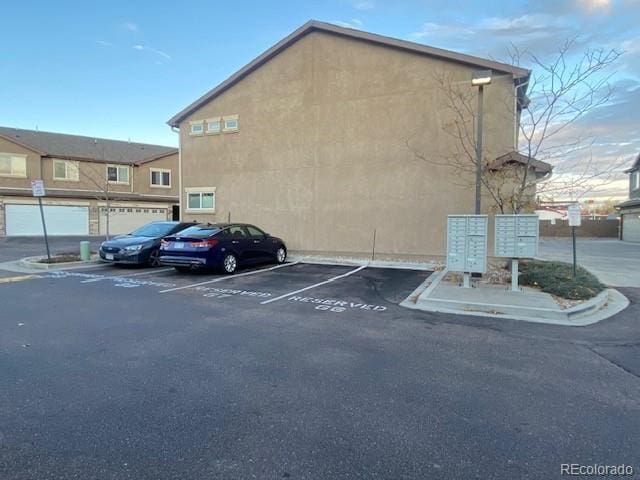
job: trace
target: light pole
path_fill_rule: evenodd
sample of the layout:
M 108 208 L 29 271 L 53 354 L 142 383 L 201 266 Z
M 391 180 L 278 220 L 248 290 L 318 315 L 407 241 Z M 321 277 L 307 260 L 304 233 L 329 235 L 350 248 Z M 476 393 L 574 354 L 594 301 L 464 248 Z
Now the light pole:
M 491 83 L 492 70 L 477 70 L 472 73 L 471 85 L 479 87 L 478 98 L 477 121 L 476 148 L 476 167 L 475 214 L 481 214 L 481 187 L 482 165 L 483 133 L 483 87 Z

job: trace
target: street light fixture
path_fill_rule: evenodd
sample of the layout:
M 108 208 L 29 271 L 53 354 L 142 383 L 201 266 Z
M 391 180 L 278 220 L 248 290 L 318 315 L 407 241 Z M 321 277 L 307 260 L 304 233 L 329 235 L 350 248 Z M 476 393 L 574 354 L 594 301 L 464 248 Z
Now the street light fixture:
M 475 214 L 481 214 L 481 186 L 482 164 L 483 134 L 483 90 L 485 85 L 490 85 L 492 78 L 492 70 L 477 70 L 472 73 L 471 85 L 479 87 L 478 98 L 477 123 L 476 150 L 476 180 L 475 203 Z

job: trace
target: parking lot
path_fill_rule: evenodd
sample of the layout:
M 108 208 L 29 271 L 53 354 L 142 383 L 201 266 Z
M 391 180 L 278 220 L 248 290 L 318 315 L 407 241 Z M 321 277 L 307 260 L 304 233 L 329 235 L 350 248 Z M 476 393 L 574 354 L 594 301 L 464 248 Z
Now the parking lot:
M 561 462 L 638 464 L 640 417 L 638 292 L 630 288 L 624 292 L 633 303 L 624 313 L 592 327 L 578 329 L 407 310 L 397 305 L 431 274 L 427 271 L 368 268 L 357 266 L 290 263 L 245 269 L 232 276 L 213 273 L 184 274 L 169 268 L 125 268 L 102 264 L 75 270 L 18 275 L 0 286 L 0 479 L 28 479 L 395 478 L 558 478 Z

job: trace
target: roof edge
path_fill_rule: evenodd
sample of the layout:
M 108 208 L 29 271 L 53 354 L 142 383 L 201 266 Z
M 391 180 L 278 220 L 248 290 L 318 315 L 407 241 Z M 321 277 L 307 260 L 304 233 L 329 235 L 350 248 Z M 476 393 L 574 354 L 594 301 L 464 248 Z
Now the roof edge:
M 3 135 L 5 134 L 0 133 L 0 138 L 4 139 L 22 147 L 26 148 L 42 156 L 46 156 L 46 152 L 41 151 L 36 148 L 35 147 L 19 141 L 9 136 Z
M 327 23 L 314 20 L 310 20 L 255 58 L 215 87 L 207 92 L 169 119 L 166 123 L 172 127 L 176 127 L 189 115 L 241 80 L 294 43 L 313 31 L 320 31 L 398 49 L 426 55 L 472 66 L 480 67 L 511 74 L 517 79 L 530 77 L 530 70 L 507 64 L 417 43 Z

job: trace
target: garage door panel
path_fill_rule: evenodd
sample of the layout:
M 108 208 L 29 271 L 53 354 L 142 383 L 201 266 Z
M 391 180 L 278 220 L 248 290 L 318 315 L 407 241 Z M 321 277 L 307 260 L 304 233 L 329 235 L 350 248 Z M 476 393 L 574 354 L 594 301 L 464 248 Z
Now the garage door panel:
M 623 240 L 628 241 L 636 242 L 640 242 L 640 214 L 636 213 L 630 214 L 624 214 L 623 223 Z
M 167 221 L 167 209 L 135 208 L 120 208 L 116 207 L 110 209 L 109 220 L 109 234 L 113 235 L 129 233 L 143 225 L 155 221 Z M 107 220 L 106 209 L 102 208 L 100 212 L 100 232 L 102 235 L 106 234 L 106 228 Z
M 73 206 L 45 205 L 43 207 L 48 235 L 89 235 L 89 207 Z M 38 205 L 29 205 L 7 204 L 5 210 L 6 236 L 39 236 L 43 235 L 40 211 Z

